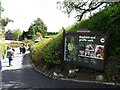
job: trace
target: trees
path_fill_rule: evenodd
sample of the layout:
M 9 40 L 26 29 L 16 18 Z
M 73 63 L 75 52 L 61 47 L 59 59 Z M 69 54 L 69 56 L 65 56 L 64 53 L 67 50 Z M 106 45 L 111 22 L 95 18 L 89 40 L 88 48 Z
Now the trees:
M 72 12 L 76 12 L 76 19 L 77 17 L 78 21 L 81 21 L 82 17 L 87 13 L 90 12 L 90 13 L 94 11 L 95 14 L 95 10 L 98 9 L 97 11 L 104 9 L 104 7 L 109 6 L 107 5 L 111 3 L 109 2 L 108 4 L 107 0 L 105 3 L 105 0 L 104 1 L 103 3 L 101 0 L 64 0 L 63 2 L 59 1 L 58 3 L 57 1 L 58 9 L 62 10 L 61 9 L 65 10 L 63 12 L 67 13 L 69 17 Z
M 6 17 L 7 18 L 0 18 L 0 30 L 1 34 L 4 34 L 5 32 L 5 25 L 6 27 L 9 22 L 13 22 L 14 21 L 10 19 Z
M 35 20 L 33 24 L 31 24 L 27 32 L 25 33 L 27 33 L 26 36 L 28 39 L 35 39 L 38 33 L 42 33 L 40 34 L 44 37 L 47 33 L 47 28 L 43 21 L 41 20 L 43 19 L 37 18 L 37 20 Z
M 1 5 L 1 0 L 0 3 L 0 34 L 4 33 L 5 31 L 5 25 L 6 27 L 9 22 L 13 22 L 14 21 L 10 19 L 6 17 L 7 18 L 1 18 L 1 15 L 4 10 L 2 6 Z
M 31 25 L 25 35 L 27 36 L 24 36 L 28 39 L 34 39 L 35 37 L 35 31 L 32 25 Z
M 17 40 L 17 42 L 19 38 L 22 34 L 22 33 L 20 29 L 15 29 L 13 33 L 13 35 Z
M 12 22 L 14 21 L 6 17 L 4 18 L 2 18 L 1 21 L 2 26 L 8 26 L 6 25 L 10 22 Z
M 1 15 L 4 10 L 2 6 L 1 5 L 1 0 L 0 3 L 0 34 L 2 34 L 3 30 L 2 22 L 1 21 Z

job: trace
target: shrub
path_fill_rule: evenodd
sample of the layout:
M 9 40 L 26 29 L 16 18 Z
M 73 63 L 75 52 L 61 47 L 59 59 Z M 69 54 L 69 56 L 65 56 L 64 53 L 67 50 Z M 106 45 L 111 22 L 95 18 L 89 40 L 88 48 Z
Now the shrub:
M 7 52 L 7 45 L 4 43 L 0 43 L 0 53 L 2 54 L 6 54 Z
M 10 45 L 12 47 L 18 47 L 22 46 L 22 43 L 9 43 L 11 44 L 7 44 Z
M 120 4 L 116 4 L 114 5 L 109 7 L 102 11 L 98 13 L 86 20 L 79 22 L 76 23 L 70 27 L 68 27 L 66 28 L 66 32 L 74 31 L 82 29 L 87 29 L 97 31 L 103 31 L 107 32 L 108 31 L 110 32 L 109 49 L 109 56 L 108 65 L 107 65 L 105 70 L 105 74 L 104 74 L 106 79 L 112 81 L 117 81 L 117 83 L 120 79 L 120 75 L 119 71 L 120 71 L 119 65 L 120 65 L 119 61 L 120 59 L 119 57 L 115 58 L 116 57 L 110 57 L 111 56 L 120 55 L 120 43 L 118 43 L 120 40 L 120 32 L 119 34 L 120 28 L 120 22 L 119 24 L 120 18 L 120 11 L 119 13 L 120 8 Z M 62 30 L 59 34 L 54 37 L 49 41 L 43 41 L 43 44 L 42 41 L 40 45 L 35 45 L 36 48 L 34 48 L 33 53 L 34 54 L 33 56 L 36 60 L 39 59 L 39 54 L 41 53 L 42 60 L 47 63 L 57 64 L 61 64 L 60 63 L 62 52 L 62 46 L 61 42 L 62 38 Z M 112 78 L 111 76 L 112 74 Z
M 26 37 L 23 42 L 25 44 L 33 43 L 35 41 L 28 40 Z
M 43 50 L 43 55 L 42 53 L 43 58 L 43 61 L 48 63 L 59 64 L 61 59 L 61 36 L 58 35 L 53 38 L 52 39 L 48 46 Z
M 107 81 L 110 81 L 119 83 L 120 81 L 120 56 L 110 56 L 109 58 L 109 62 L 106 67 L 105 69 L 104 76 Z
M 80 22 L 78 22 L 72 26 L 67 28 L 66 31 L 67 32 L 79 30 L 85 28 L 90 30 L 103 31 L 107 32 L 108 30 L 110 33 L 110 46 L 109 51 L 110 49 L 110 55 L 118 55 L 120 52 L 120 43 L 117 42 L 120 41 L 120 36 L 119 32 L 120 24 L 119 22 L 120 18 L 120 14 L 118 14 L 118 13 L 120 9 L 120 4 L 116 4 L 118 5 L 111 6 L 108 8 L 102 11 L 97 14 L 96 14 L 88 19 Z M 45 48 L 43 52 L 43 58 L 45 62 L 51 62 L 56 63 L 61 59 L 60 57 L 61 47 L 62 47 L 60 42 L 61 42 L 62 37 L 62 33 L 61 32 L 49 43 L 48 47 Z M 114 44 L 111 43 L 115 42 L 114 43 Z
M 43 48 L 47 46 L 46 45 L 51 41 L 51 38 L 47 38 L 49 39 L 46 39 L 38 43 L 36 43 L 32 45 L 30 50 L 33 61 L 40 60 L 41 57 L 42 59 L 42 56 L 40 56 L 43 51 Z

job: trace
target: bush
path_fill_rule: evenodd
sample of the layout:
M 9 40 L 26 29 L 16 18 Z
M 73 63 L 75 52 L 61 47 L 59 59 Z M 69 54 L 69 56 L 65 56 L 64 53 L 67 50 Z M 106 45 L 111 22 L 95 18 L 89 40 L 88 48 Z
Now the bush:
M 116 4 L 114 5 L 109 7 L 102 11 L 98 13 L 86 20 L 79 22 L 75 23 L 73 26 L 69 27 L 66 28 L 66 32 L 74 31 L 82 29 L 86 29 L 90 30 L 99 31 L 110 32 L 109 49 L 109 55 L 108 65 L 106 67 L 105 72 L 105 76 L 106 80 L 114 81 L 119 82 L 120 82 L 120 72 L 119 74 L 120 69 L 119 67 L 120 63 L 119 63 L 120 58 L 119 57 L 109 57 L 111 56 L 113 56 L 120 55 L 120 43 L 118 43 L 120 40 L 120 22 L 119 24 L 120 18 L 120 4 Z M 49 41 L 44 41 L 39 44 L 40 45 L 35 45 L 36 48 L 34 48 L 33 53 L 34 54 L 33 56 L 36 60 L 39 59 L 40 56 L 38 55 L 40 54 L 42 58 L 41 58 L 44 62 L 54 64 L 60 64 L 60 61 L 63 59 L 61 58 L 62 52 L 62 46 L 61 42 L 62 38 L 62 32 L 59 33 L 59 34 L 54 37 Z
M 43 59 L 43 61 L 48 63 L 59 64 L 61 59 L 61 51 L 62 53 L 61 48 L 61 36 L 57 35 L 58 36 L 53 37 L 51 41 L 47 47 L 43 50 L 43 55 L 42 53 Z
M 119 55 L 120 53 L 120 43 L 118 43 L 120 40 L 120 22 L 119 24 L 120 18 L 120 11 L 119 13 L 120 8 L 120 4 L 116 4 L 112 6 L 111 6 L 100 12 L 96 14 L 88 19 L 84 21 L 78 22 L 74 25 L 68 30 L 66 31 L 73 31 L 82 29 L 86 29 L 96 31 L 100 31 L 109 32 L 110 34 L 109 47 L 110 45 L 109 50 L 110 52 L 109 53 L 110 57 L 112 55 Z M 114 43 L 114 44 L 111 43 L 115 42 Z
M 33 43 L 35 41 L 28 40 L 26 37 L 23 42 L 25 44 Z
M 105 69 L 104 76 L 107 81 L 110 81 L 119 83 L 120 81 L 120 56 L 112 56 L 110 57 L 109 58 L 109 63 L 107 65 Z
M 84 21 L 78 22 L 72 26 L 67 28 L 66 31 L 67 32 L 79 30 L 84 28 L 85 30 L 85 28 L 90 30 L 99 31 L 105 31 L 105 32 L 109 31 L 110 33 L 110 43 L 109 41 L 110 45 L 109 49 L 110 51 L 110 56 L 112 55 L 116 55 L 120 54 L 120 43 L 117 42 L 120 41 L 120 35 L 119 31 L 120 25 L 119 20 L 120 22 L 120 14 L 118 14 L 120 9 L 120 4 L 116 4 L 118 5 L 109 6 L 111 7 L 107 8 L 104 10 Z M 56 37 L 49 43 L 48 47 L 45 48 L 43 52 L 43 58 L 45 62 L 50 62 L 55 63 L 59 62 L 61 58 L 60 57 L 61 47 L 62 33 L 60 32 L 57 37 Z M 114 43 L 114 44 L 111 43 L 115 42 Z
M 51 38 L 47 38 L 49 39 L 46 39 L 38 43 L 33 44 L 30 49 L 31 54 L 33 61 L 40 60 L 41 60 L 42 56 L 40 56 L 42 52 L 43 54 L 43 50 L 51 40 Z
M 7 44 L 10 45 L 12 47 L 18 47 L 22 46 L 22 43 L 9 43 L 11 44 Z
M 4 43 L 0 43 L 0 53 L 2 54 L 6 54 L 7 52 L 7 45 Z

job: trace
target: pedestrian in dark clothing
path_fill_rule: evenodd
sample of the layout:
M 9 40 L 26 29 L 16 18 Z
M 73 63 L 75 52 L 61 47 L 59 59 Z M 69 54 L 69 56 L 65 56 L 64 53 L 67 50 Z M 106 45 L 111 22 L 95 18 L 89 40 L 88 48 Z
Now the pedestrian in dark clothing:
M 15 53 L 15 49 L 13 48 L 12 49 Z
M 22 53 L 25 54 L 26 50 L 26 48 L 24 46 L 22 49 Z
M 22 52 L 22 47 L 20 47 L 20 50 L 19 48 L 20 51 L 20 55 Z
M 2 61 L 1 63 L 2 57 L 2 53 L 0 51 L 0 70 L 2 70 Z
M 24 58 L 24 56 L 26 51 L 25 44 L 23 44 L 22 50 L 22 54 Z
M 9 66 L 12 66 L 11 62 L 13 59 L 12 60 L 13 52 L 11 48 L 9 49 L 8 49 L 7 53 L 7 57 L 9 61 Z
M 12 47 L 13 55 L 13 59 L 14 57 L 15 49 L 13 48 Z

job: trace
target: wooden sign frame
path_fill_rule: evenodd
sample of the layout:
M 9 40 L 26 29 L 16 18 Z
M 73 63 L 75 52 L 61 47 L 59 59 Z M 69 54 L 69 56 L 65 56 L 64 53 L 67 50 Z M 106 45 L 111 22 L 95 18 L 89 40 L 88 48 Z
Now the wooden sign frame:
M 109 36 L 109 32 L 98 31 L 84 30 L 80 30 L 72 32 L 65 32 L 65 29 L 63 32 L 63 58 L 62 63 L 67 62 L 73 65 L 81 66 L 84 67 L 96 70 L 103 71 L 107 62 L 108 54 L 108 48 Z

